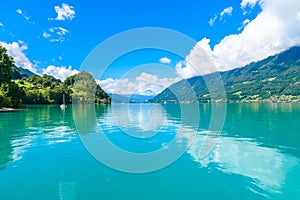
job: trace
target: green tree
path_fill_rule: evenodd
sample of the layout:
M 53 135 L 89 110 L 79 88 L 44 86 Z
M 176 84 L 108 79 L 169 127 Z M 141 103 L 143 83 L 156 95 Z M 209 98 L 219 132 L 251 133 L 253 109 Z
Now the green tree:
M 69 86 L 73 86 L 75 82 L 75 76 L 77 75 L 72 75 L 74 76 L 67 77 L 64 82 L 64 85 Z
M 38 90 L 29 90 L 25 91 L 25 94 L 23 99 L 23 103 L 26 104 L 47 104 L 52 103 L 49 100 L 48 96 L 47 96 Z
M 96 82 L 90 73 L 86 72 L 80 72 L 80 73 L 75 75 L 74 89 L 73 98 L 72 97 L 73 103 L 88 104 L 93 103 L 95 102 L 95 98 L 96 86 L 97 86 Z
M 63 86 L 63 85 L 58 86 L 60 87 L 55 87 L 54 89 L 49 91 L 49 96 L 52 102 L 56 104 L 62 104 L 63 102 L 63 96 L 65 93 L 65 103 L 67 104 L 71 103 L 71 98 L 72 90 Z
M 4 47 L 0 46 L 0 86 L 4 83 L 9 83 L 11 81 L 13 72 L 12 68 L 14 63 L 13 58 L 7 54 L 7 50 Z
M 95 103 L 97 103 L 110 104 L 111 102 L 111 97 L 98 85 L 96 86 L 95 99 Z
M 0 107 L 12 107 L 11 104 L 10 100 L 5 93 L 1 90 L 0 91 Z
M 14 64 L 13 58 L 7 54 L 7 50 L 4 47 L 0 46 L 0 106 L 3 107 L 20 107 L 22 103 L 21 99 L 24 94 L 23 90 L 20 89 L 16 83 L 12 82 L 11 82 L 13 71 L 12 69 Z

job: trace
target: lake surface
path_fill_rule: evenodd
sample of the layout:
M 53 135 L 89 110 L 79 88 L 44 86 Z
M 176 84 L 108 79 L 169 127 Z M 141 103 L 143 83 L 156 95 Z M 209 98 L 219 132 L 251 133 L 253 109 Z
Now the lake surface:
M 93 199 L 201 199 L 300 199 L 300 104 L 244 104 L 227 104 L 226 118 L 222 132 L 209 130 L 212 108 L 211 104 L 192 105 L 161 104 L 114 104 L 110 106 L 68 106 L 64 112 L 57 105 L 45 106 L 30 106 L 25 110 L 0 113 L 0 199 L 31 199 L 58 199 L 62 200 Z M 222 120 L 216 111 L 214 120 L 222 125 Z M 211 148 L 204 155 L 205 143 Z M 217 105 L 221 111 L 224 105 Z M 135 161 L 133 156 L 143 156 L 139 157 Z M 112 148 L 117 152 L 112 154 Z

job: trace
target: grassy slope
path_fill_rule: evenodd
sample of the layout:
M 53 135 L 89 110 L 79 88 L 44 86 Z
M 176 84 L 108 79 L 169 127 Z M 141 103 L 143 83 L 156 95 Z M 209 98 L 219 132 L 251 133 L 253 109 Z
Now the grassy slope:
M 294 47 L 280 54 L 269 57 L 261 61 L 252 63 L 242 68 L 235 69 L 221 73 L 227 95 L 227 99 L 233 101 L 290 101 L 294 100 L 300 101 L 300 47 Z M 156 102 L 169 101 L 173 101 L 177 99 L 172 91 L 177 91 L 177 95 L 184 99 L 184 97 L 189 97 L 186 87 L 192 87 L 200 101 L 205 101 L 209 100 L 209 92 L 206 84 L 207 83 L 212 87 L 217 87 L 216 82 L 216 74 L 205 75 L 206 83 L 203 78 L 204 77 L 194 77 L 190 79 L 181 81 L 174 84 L 155 97 L 153 101 Z

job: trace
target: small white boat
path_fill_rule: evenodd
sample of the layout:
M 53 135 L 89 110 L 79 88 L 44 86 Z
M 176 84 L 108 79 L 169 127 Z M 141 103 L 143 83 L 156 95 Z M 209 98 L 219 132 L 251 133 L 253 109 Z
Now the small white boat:
M 60 105 L 60 108 L 63 110 L 67 107 L 65 103 L 65 94 L 63 94 L 63 104 Z

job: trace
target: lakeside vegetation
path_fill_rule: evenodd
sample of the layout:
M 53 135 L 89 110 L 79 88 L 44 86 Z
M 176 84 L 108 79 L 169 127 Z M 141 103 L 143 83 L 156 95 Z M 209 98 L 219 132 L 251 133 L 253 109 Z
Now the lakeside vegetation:
M 12 57 L 7 54 L 7 50 L 3 47 L 0 46 L 0 107 L 17 108 L 21 107 L 24 104 L 63 104 L 63 95 L 65 95 L 65 101 L 67 104 L 74 103 L 94 103 L 111 104 L 111 99 L 108 95 L 96 82 L 90 73 L 86 72 L 81 72 L 75 75 L 66 78 L 63 82 L 55 77 L 48 75 L 39 76 L 27 70 L 22 69 L 22 70 L 14 66 L 14 61 Z

